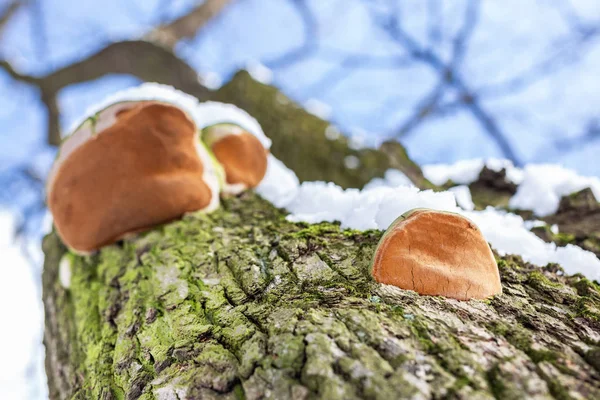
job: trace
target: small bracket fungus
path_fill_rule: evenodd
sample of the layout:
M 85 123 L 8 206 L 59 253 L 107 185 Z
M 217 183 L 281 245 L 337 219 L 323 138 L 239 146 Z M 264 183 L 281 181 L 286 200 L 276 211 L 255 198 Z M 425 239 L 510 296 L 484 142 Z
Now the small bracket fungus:
M 257 137 L 237 125 L 229 123 L 222 123 L 205 128 L 202 133 L 202 139 L 213 153 L 219 163 L 223 166 L 225 174 L 225 182 L 222 191 L 227 194 L 237 194 L 246 189 L 256 187 L 263 179 L 267 170 L 267 159 L 268 151 Z
M 502 292 L 497 264 L 490 248 L 477 226 L 468 219 L 458 214 L 424 209 L 414 209 L 404 214 L 389 227 L 380 241 L 375 254 L 372 273 L 378 282 L 417 292 L 423 295 L 438 295 L 463 300 L 482 299 Z
M 211 211 L 219 206 L 219 189 L 218 174 L 206 148 L 201 144 L 196 124 L 186 112 L 171 104 L 155 101 L 127 101 L 111 105 L 85 121 L 63 144 L 49 176 L 47 186 L 47 200 L 58 233 L 67 246 L 78 253 L 88 253 L 126 236 L 178 218 L 188 211 Z

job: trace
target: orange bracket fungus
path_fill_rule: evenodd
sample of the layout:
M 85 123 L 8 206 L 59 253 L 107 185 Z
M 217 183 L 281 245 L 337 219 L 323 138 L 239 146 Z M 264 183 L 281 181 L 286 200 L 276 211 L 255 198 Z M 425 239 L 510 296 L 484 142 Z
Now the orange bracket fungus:
M 219 207 L 219 184 L 212 158 L 200 141 L 198 128 L 192 119 L 181 109 L 170 104 L 156 101 L 126 101 L 109 106 L 84 122 L 66 139 L 50 172 L 47 184 L 47 200 L 58 234 L 69 248 L 80 253 L 89 253 L 104 245 L 112 243 L 126 236 L 178 218 L 187 212 L 202 210 L 209 211 Z
M 379 242 L 374 258 L 372 274 L 378 282 L 417 292 L 423 295 L 443 296 L 460 300 L 483 299 L 502 292 L 497 264 L 490 248 L 477 226 L 470 220 L 458 214 L 427 209 L 414 209 L 404 214 L 389 227 Z
M 222 191 L 227 194 L 237 194 L 247 189 L 256 187 L 264 178 L 267 168 L 267 159 L 268 151 L 257 137 L 237 125 L 229 123 L 222 123 L 205 128 L 202 133 L 203 142 L 210 148 L 219 164 L 223 166 L 225 175 L 225 181 Z

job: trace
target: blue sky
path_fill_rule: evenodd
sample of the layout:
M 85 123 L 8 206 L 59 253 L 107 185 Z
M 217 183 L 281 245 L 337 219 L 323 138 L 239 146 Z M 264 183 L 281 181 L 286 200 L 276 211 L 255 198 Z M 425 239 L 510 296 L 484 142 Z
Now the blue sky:
M 558 5 L 561 1 L 511 1 L 484 2 L 460 71 L 473 88 L 493 90 L 495 84 L 516 76 L 549 58 L 557 57 L 556 71 L 509 95 L 490 95 L 481 100 L 516 148 L 518 155 L 526 161 L 561 163 L 589 175 L 600 175 L 600 164 L 592 162 L 600 147 L 600 140 L 565 153 L 557 141 L 580 134 L 590 119 L 599 117 L 600 80 L 595 75 L 600 59 L 600 42 L 596 37 L 588 43 L 569 45 L 571 19 L 586 26 L 600 20 L 600 8 L 595 1 L 570 2 L 571 6 Z M 290 96 L 301 103 L 316 99 L 331 106 L 331 119 L 351 134 L 365 136 L 370 144 L 394 135 L 420 98 L 436 84 L 436 76 L 430 68 L 418 62 L 402 67 L 345 67 L 342 62 L 347 55 L 389 58 L 407 53 L 385 34 L 373 19 L 374 12 L 389 13 L 388 1 L 375 1 L 376 7 L 367 7 L 365 1 L 307 1 L 316 19 L 316 51 L 290 65 L 274 68 L 274 83 Z M 33 74 L 43 74 L 93 53 L 111 41 L 139 37 L 162 18 L 178 16 L 193 5 L 195 1 L 104 1 L 38 1 L 38 13 L 22 10 L 8 27 L 0 46 L 0 53 L 22 71 Z M 249 63 L 259 61 L 267 64 L 286 51 L 303 44 L 305 25 L 291 2 L 276 0 L 238 0 L 194 39 L 180 44 L 176 52 L 202 73 L 216 73 L 224 80 Z M 403 140 L 412 156 L 421 163 L 446 162 L 467 158 L 501 156 L 494 142 L 490 140 L 470 113 L 459 110 L 443 117 L 430 119 Z M 12 81 L 0 71 L 0 165 L 4 166 L 46 153 L 43 138 L 45 120 L 34 89 Z M 397 11 L 405 29 L 421 43 L 437 40 L 435 49 L 443 56 L 449 54 L 452 36 L 461 27 L 465 1 L 444 2 L 433 24 L 426 4 L 437 2 L 407 1 Z M 130 77 L 109 77 L 97 81 L 67 88 L 60 95 L 63 127 L 67 127 L 90 105 L 111 92 L 138 83 Z M 438 39 L 432 39 L 431 25 L 436 27 Z

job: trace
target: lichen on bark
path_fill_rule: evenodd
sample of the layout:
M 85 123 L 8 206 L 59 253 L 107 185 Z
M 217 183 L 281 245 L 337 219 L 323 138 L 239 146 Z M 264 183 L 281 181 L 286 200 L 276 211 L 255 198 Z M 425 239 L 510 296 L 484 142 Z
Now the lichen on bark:
M 369 398 L 378 399 L 423 398 L 600 398 L 600 288 L 581 276 L 565 277 L 558 266 L 534 267 L 515 257 L 498 257 L 504 293 L 489 300 L 465 302 L 426 296 L 375 283 L 370 275 L 371 259 L 382 232 L 341 230 L 337 224 L 325 223 L 310 225 L 285 221 L 285 213 L 250 192 L 239 198 L 226 199 L 221 210 L 208 215 L 196 213 L 125 242 L 102 249 L 96 256 L 72 256 L 72 287 L 64 289 L 58 280 L 58 263 L 66 251 L 54 233 L 45 238 L 44 294 L 46 325 L 47 368 L 51 399 L 198 399 L 203 398 L 250 399 Z

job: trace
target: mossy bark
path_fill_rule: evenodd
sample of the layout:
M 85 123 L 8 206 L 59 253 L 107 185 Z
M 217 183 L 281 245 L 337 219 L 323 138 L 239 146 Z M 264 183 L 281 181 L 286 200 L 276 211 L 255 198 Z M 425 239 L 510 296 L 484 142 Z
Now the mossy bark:
M 582 277 L 564 277 L 556 265 L 541 270 L 513 257 L 498 258 L 504 293 L 489 300 L 464 302 L 422 295 L 375 283 L 370 276 L 371 258 L 382 232 L 347 231 L 328 223 L 309 225 L 286 222 L 284 213 L 250 192 L 241 197 L 226 200 L 221 210 L 211 214 L 193 214 L 134 239 L 102 249 L 97 255 L 85 257 L 67 255 L 72 261 L 71 289 L 60 286 L 57 264 L 66 251 L 54 233 L 43 241 L 46 254 L 43 280 L 46 317 L 46 360 L 51 399 L 166 399 L 243 398 L 247 399 L 458 398 L 600 398 L 600 288 Z
M 600 288 L 582 277 L 565 277 L 556 265 L 541 270 L 513 257 L 498 258 L 504 293 L 490 300 L 463 302 L 422 295 L 375 283 L 370 274 L 372 256 L 382 232 L 341 230 L 338 225 L 326 223 L 311 225 L 287 222 L 284 213 L 252 193 L 225 200 L 222 208 L 211 214 L 193 214 L 87 257 L 70 255 L 54 233 L 44 239 L 43 295 L 45 310 L 46 367 L 51 399 L 297 399 L 502 398 L 600 398 Z M 431 187 L 399 144 L 387 143 L 378 150 L 351 150 L 344 138 L 329 140 L 324 136 L 328 123 L 305 112 L 271 87 L 257 83 L 242 72 L 212 97 L 238 104 L 256 116 L 274 142 L 273 151 L 304 180 L 331 180 L 345 187 L 360 187 L 390 167 L 401 169 L 421 187 Z M 65 256 L 72 261 L 71 287 L 66 290 L 59 281 L 59 262 Z M 346 156 L 356 156 L 362 164 L 355 171 L 344 166 Z
M 295 171 L 301 181 L 312 181 L 319 180 L 334 182 L 344 188 L 360 188 L 374 178 L 383 176 L 386 170 L 392 168 L 401 170 L 418 187 L 425 189 L 436 187 L 432 183 L 425 179 L 419 166 L 411 160 L 403 146 L 393 141 L 383 143 L 379 149 L 352 149 L 347 138 L 339 133 L 335 134 L 335 127 L 328 122 L 311 114 L 287 97 L 276 88 L 256 81 L 245 71 L 239 71 L 231 81 L 210 96 L 211 100 L 233 103 L 247 111 L 259 121 L 266 133 L 273 140 L 272 153 L 284 161 L 288 167 Z M 355 157 L 359 165 L 347 168 L 347 157 Z M 328 128 L 330 133 L 326 135 Z

